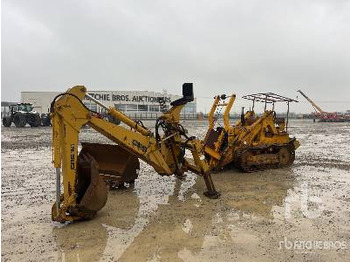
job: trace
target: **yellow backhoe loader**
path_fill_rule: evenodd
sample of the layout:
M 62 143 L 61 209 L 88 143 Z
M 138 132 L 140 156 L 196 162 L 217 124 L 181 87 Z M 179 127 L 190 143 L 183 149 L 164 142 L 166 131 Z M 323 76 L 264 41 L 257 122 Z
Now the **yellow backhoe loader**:
M 299 147 L 299 143 L 295 138 L 291 138 L 288 133 L 289 102 L 297 102 L 296 100 L 272 93 L 259 93 L 245 96 L 242 97 L 253 102 L 252 109 L 245 113 L 242 107 L 241 119 L 237 121 L 234 125 L 230 125 L 229 118 L 229 114 L 236 97 L 235 95 L 228 96 L 224 95 L 215 97 L 213 105 L 208 116 L 209 126 L 204 142 L 204 146 L 208 163 L 214 170 L 219 171 L 226 167 L 235 166 L 246 172 L 251 172 L 270 168 L 285 167 L 291 165 L 295 158 L 295 150 Z M 287 103 L 288 110 L 285 118 L 277 118 L 274 109 L 275 103 L 282 102 Z M 214 116 L 215 112 L 224 107 L 225 109 L 223 115 L 224 121 L 224 125 L 215 127 L 216 120 Z M 254 113 L 254 105 L 257 101 L 265 103 L 264 113 L 259 116 Z M 270 110 L 266 109 L 268 104 L 273 105 Z M 226 99 L 229 99 L 226 103 Z
M 209 153 L 205 151 L 202 141 L 192 136 L 188 136 L 186 131 L 179 122 L 180 113 L 185 104 L 193 100 L 193 87 L 191 83 L 184 83 L 183 88 L 183 97 L 171 103 L 171 108 L 157 119 L 154 134 L 139 121 L 134 121 L 113 107 L 108 107 L 88 94 L 85 86 L 76 86 L 57 96 L 51 104 L 51 115 L 53 127 L 53 162 L 56 169 L 56 201 L 52 208 L 52 220 L 60 222 L 90 219 L 104 206 L 107 200 L 108 190 L 106 181 L 131 182 L 136 178 L 139 167 L 139 158 L 151 165 L 160 175 L 173 175 L 181 176 L 188 170 L 204 177 L 207 190 L 204 195 L 216 199 L 219 195 L 215 188 L 211 176 L 211 168 L 204 155 L 212 154 L 217 155 L 216 149 L 208 149 Z M 116 144 L 97 144 L 83 143 L 78 155 L 79 137 L 79 132 L 86 124 L 108 138 Z M 107 119 L 102 119 L 97 112 L 93 112 L 84 105 L 83 99 L 88 99 L 106 110 L 109 115 L 123 123 L 127 128 L 122 125 L 117 125 Z M 185 151 L 192 153 L 192 158 L 185 158 Z M 61 175 L 63 179 L 63 192 L 61 195 Z
M 288 120 L 288 112 L 286 120 L 277 118 L 274 109 L 267 110 L 266 105 L 270 103 L 287 102 L 289 112 L 289 103 L 295 100 L 269 93 L 254 94 L 243 98 L 254 101 L 252 110 L 242 114 L 241 119 L 231 126 L 229 117 L 236 95 L 228 96 L 224 95 L 215 97 L 213 105 L 209 114 L 209 127 L 204 142 L 188 134 L 180 123 L 180 113 L 185 104 L 194 100 L 192 83 L 184 83 L 183 88 L 183 97 L 171 103 L 171 108 L 157 119 L 154 133 L 144 126 L 142 122 L 133 120 L 114 108 L 106 106 L 88 94 L 85 86 L 76 86 L 57 96 L 51 104 L 51 115 L 53 127 L 53 162 L 56 169 L 56 201 L 52 208 L 52 220 L 60 222 L 88 219 L 92 218 L 106 204 L 108 193 L 108 184 L 132 182 L 138 177 L 139 159 L 143 160 L 154 168 L 156 172 L 162 175 L 170 175 L 174 174 L 181 177 L 187 170 L 203 176 L 207 189 L 205 195 L 211 198 L 218 198 L 219 194 L 215 189 L 211 176 L 211 171 L 218 171 L 233 164 L 247 172 L 273 167 L 281 167 L 290 165 L 294 160 L 294 151 L 300 145 L 295 138 L 290 138 L 287 132 Z M 84 125 L 88 125 L 111 140 L 115 144 L 82 143 L 82 148 L 78 155 L 79 133 Z M 101 118 L 100 114 L 87 108 L 82 101 L 88 99 L 106 110 L 110 118 Z M 224 126 L 215 127 L 214 114 L 218 108 L 225 108 L 223 116 Z M 265 102 L 265 112 L 261 116 L 257 116 L 254 111 L 254 104 L 257 100 Z M 127 126 L 118 125 L 108 119 L 117 119 Z M 61 195 L 61 175 L 63 179 L 63 192 Z M 191 158 L 185 156 L 187 151 L 191 154 Z

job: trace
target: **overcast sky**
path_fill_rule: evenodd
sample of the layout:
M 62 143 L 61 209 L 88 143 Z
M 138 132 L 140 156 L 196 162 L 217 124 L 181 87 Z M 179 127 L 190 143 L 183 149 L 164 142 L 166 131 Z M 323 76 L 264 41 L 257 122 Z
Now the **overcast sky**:
M 90 90 L 144 90 L 161 91 L 166 88 L 169 93 L 180 94 L 182 82 L 193 82 L 199 110 L 209 110 L 213 95 L 224 93 L 235 93 L 240 96 L 254 92 L 271 91 L 295 98 L 299 88 L 316 101 L 326 110 L 330 111 L 350 109 L 350 1 L 333 0 L 325 1 L 311 0 L 287 1 L 249 0 L 206 1 L 152 0 L 94 1 L 2 0 L 2 71 L 1 88 L 2 100 L 20 100 L 20 91 L 64 91 L 69 87 L 82 83 Z M 300 103 L 292 106 L 292 111 L 310 111 L 312 107 L 299 96 Z M 240 111 L 240 101 L 233 111 Z

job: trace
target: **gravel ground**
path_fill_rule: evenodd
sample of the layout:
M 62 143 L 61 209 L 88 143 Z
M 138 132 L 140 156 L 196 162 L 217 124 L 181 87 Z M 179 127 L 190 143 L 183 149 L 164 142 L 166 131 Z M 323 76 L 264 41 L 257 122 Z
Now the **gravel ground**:
M 2 128 L 1 137 L 2 183 L 1 187 L 2 261 L 197 261 L 350 261 L 350 123 L 314 123 L 310 121 L 291 121 L 290 133 L 299 139 L 301 146 L 296 153 L 296 160 L 292 167 L 248 174 L 233 170 L 213 175 L 214 183 L 223 196 L 217 200 L 209 200 L 202 195 L 205 187 L 202 179 L 190 173 L 181 181 L 173 177 L 161 177 L 145 163 L 141 163 L 141 172 L 133 187 L 110 192 L 107 204 L 94 220 L 64 225 L 51 222 L 50 213 L 55 194 L 55 172 L 51 162 L 51 128 Z M 105 138 L 90 129 L 83 129 L 80 141 L 108 142 Z M 206 128 L 206 122 L 184 122 L 190 133 L 201 136 Z M 152 121 L 145 124 L 152 125 Z

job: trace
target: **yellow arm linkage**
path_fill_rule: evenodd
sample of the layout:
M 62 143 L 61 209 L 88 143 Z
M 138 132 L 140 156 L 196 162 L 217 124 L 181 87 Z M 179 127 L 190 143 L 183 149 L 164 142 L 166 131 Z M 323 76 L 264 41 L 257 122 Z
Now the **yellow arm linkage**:
M 223 142 L 223 138 L 226 132 L 230 132 L 230 112 L 237 95 L 233 94 L 230 96 L 223 95 L 214 97 L 214 101 L 210 111 L 208 115 L 208 128 L 205 140 L 206 145 L 204 149 L 207 154 L 211 156 L 211 158 L 209 161 L 209 165 L 215 167 L 216 163 L 223 157 L 218 151 L 221 146 Z M 214 115 L 218 107 L 226 107 L 223 115 L 224 127 L 225 132 L 215 131 L 214 128 L 215 122 Z M 215 133 L 219 136 L 217 138 L 213 138 Z M 228 102 L 225 102 L 226 98 L 229 98 Z M 215 142 L 210 141 L 215 139 Z
M 66 215 L 66 211 L 70 208 L 76 206 L 76 195 L 77 165 L 79 134 L 82 127 L 87 124 L 97 131 L 128 151 L 152 166 L 159 174 L 169 175 L 190 170 L 198 174 L 203 175 L 208 188 L 209 196 L 218 196 L 210 176 L 210 168 L 206 161 L 201 159 L 202 149 L 201 141 L 197 139 L 193 139 L 183 142 L 180 132 L 175 131 L 169 136 L 157 140 L 151 131 L 128 117 L 119 111 L 112 107 L 108 108 L 100 102 L 87 94 L 85 86 L 75 86 L 59 97 L 52 103 L 53 143 L 53 161 L 56 171 L 62 168 L 63 180 L 63 197 L 60 196 L 59 181 L 59 172 L 57 172 L 58 184 L 57 189 L 58 195 L 56 196 L 57 206 L 57 210 L 53 212 L 53 216 L 61 216 L 63 221 L 70 220 L 76 220 L 77 218 Z M 84 98 L 90 99 L 107 110 L 108 114 L 119 120 L 132 128 L 132 131 L 120 125 L 116 125 L 106 120 L 102 119 L 97 115 L 89 110 L 82 102 Z M 183 103 L 173 107 L 160 118 L 176 128 L 178 124 L 181 110 L 185 104 Z M 184 159 L 184 163 L 177 163 L 181 152 L 184 147 L 192 152 L 194 163 Z M 63 201 L 60 209 L 60 201 Z

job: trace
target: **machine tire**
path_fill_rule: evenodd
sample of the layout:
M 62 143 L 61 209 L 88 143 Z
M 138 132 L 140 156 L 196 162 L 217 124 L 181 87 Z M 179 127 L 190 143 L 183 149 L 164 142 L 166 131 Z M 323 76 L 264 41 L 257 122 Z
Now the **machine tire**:
M 24 127 L 26 124 L 26 118 L 24 114 L 20 113 L 16 113 L 13 118 L 13 122 L 14 122 L 16 127 L 19 128 Z
M 50 126 L 51 124 L 51 120 L 49 115 L 47 114 L 42 114 L 41 117 L 41 122 L 42 126 Z
M 29 114 L 28 117 L 28 122 L 31 127 L 38 127 L 41 123 L 41 119 L 39 115 L 37 114 Z
M 2 121 L 4 126 L 6 127 L 10 127 L 12 123 L 11 118 L 12 117 L 4 117 Z

